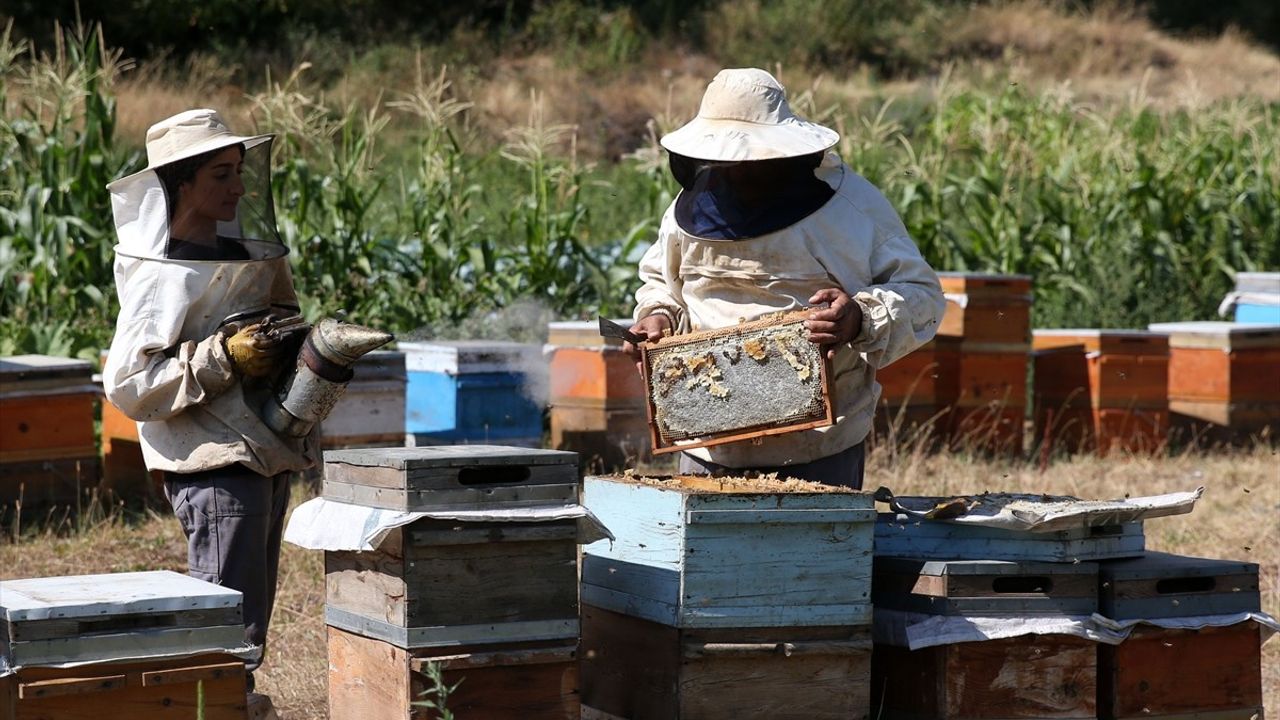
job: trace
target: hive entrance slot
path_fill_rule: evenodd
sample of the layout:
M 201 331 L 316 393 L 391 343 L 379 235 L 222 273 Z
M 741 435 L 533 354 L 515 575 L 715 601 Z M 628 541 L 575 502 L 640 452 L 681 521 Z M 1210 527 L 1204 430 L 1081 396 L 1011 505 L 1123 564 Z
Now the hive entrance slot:
M 1123 532 L 1123 527 L 1118 525 L 1108 525 L 1106 526 L 1094 526 L 1090 528 L 1090 536 L 1094 537 L 1120 536 Z
M 497 465 L 495 466 L 476 466 L 464 467 L 459 471 L 458 482 L 464 486 L 487 485 L 508 485 L 521 483 L 530 479 L 531 473 L 529 468 L 525 466 Z
M 160 614 L 154 615 L 142 614 L 117 616 L 96 620 L 84 620 L 77 622 L 78 634 L 85 635 L 98 633 L 167 627 L 173 627 L 177 625 L 177 617 L 173 614 Z
M 1156 593 L 1161 594 L 1179 594 L 1209 592 L 1215 588 L 1216 582 L 1214 577 L 1184 577 L 1182 578 L 1169 578 L 1158 580 L 1156 584 Z
M 1047 577 L 1000 577 L 993 579 L 992 586 L 993 592 L 1000 594 L 1016 594 L 1049 593 L 1052 588 L 1052 580 Z

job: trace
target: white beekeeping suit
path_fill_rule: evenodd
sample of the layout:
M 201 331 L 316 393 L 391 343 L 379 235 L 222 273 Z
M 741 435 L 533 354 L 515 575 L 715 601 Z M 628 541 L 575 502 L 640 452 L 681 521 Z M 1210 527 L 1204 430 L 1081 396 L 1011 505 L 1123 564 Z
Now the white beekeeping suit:
M 319 455 L 313 438 L 280 438 L 263 424 L 258 411 L 270 390 L 268 383 L 238 376 L 224 344 L 238 329 L 272 314 L 285 316 L 299 310 L 285 248 L 276 233 L 270 183 L 271 136 L 234 136 L 213 110 L 191 110 L 154 125 L 147 133 L 148 168 L 109 184 L 118 239 L 114 272 L 121 308 L 103 376 L 107 398 L 137 423 L 147 468 L 187 474 L 237 464 L 267 477 L 312 466 Z M 192 259 L 191 245 L 171 236 L 172 203 L 160 174 L 175 163 L 234 146 L 242 148 L 242 193 L 232 219 L 216 224 L 218 251 L 212 259 Z

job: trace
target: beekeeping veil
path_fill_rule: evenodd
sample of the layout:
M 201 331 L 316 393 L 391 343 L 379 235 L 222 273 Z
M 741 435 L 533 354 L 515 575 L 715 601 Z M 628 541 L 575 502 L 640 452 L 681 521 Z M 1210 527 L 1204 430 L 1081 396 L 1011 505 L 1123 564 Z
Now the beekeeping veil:
M 108 184 L 118 240 L 116 276 L 124 311 L 148 315 L 160 325 L 169 325 L 161 315 L 187 312 L 188 319 L 179 322 L 192 332 L 210 331 L 223 322 L 266 314 L 274 306 L 296 309 L 297 304 L 291 287 L 286 258 L 288 251 L 277 233 L 270 182 L 271 135 L 243 136 L 233 134 L 216 111 L 198 108 L 167 118 L 149 128 L 146 139 L 147 168 Z M 175 170 L 191 175 L 204 161 L 233 146 L 242 150 L 239 179 L 245 190 L 234 207 L 234 217 L 216 221 L 217 247 L 198 245 L 173 236 L 174 212 L 178 208 L 177 183 L 172 180 Z M 137 283 L 155 284 L 156 295 L 148 300 L 153 307 L 124 308 L 128 297 L 137 297 Z M 189 309 L 195 306 L 216 316 L 213 327 L 191 328 Z M 167 327 L 159 331 L 167 335 L 173 331 Z
M 672 173 L 683 189 L 675 204 L 675 218 L 682 230 L 696 237 L 729 240 L 762 236 L 792 225 L 818 209 L 834 195 L 834 189 L 814 172 L 829 161 L 826 153 L 840 138 L 834 130 L 799 118 L 790 109 L 783 86 L 768 72 L 751 68 L 722 70 L 709 84 L 695 119 L 661 138 L 661 143 L 669 152 Z

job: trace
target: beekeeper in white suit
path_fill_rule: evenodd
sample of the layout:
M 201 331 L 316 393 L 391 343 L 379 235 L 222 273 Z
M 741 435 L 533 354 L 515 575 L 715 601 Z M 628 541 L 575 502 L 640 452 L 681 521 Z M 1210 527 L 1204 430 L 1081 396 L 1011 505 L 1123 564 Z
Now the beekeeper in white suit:
M 276 233 L 270 185 L 271 135 L 247 137 L 233 134 L 215 111 L 202 108 L 178 114 L 151 126 L 146 135 L 147 169 L 109 184 L 118 241 L 114 274 L 121 308 L 103 376 L 107 399 L 137 423 L 147 468 L 164 472 L 165 489 L 187 538 L 190 575 L 242 591 L 247 640 L 263 647 L 275 593 L 282 524 L 289 496 L 288 474 L 314 466 L 319 456 L 314 437 L 279 437 L 261 421 L 258 411 L 270 390 L 270 377 L 281 370 L 290 349 L 254 336 L 259 323 L 270 316 L 287 316 L 298 311 L 285 247 Z M 251 696 L 251 703 L 263 704 L 262 696 Z
M 881 193 L 829 151 L 840 139 L 835 131 L 793 115 L 779 81 L 761 69 L 731 69 L 720 72 L 707 87 L 696 119 L 660 139 L 682 190 L 662 218 L 656 241 L 640 262 L 634 331 L 656 341 L 666 333 L 715 329 L 776 312 L 817 306 L 808 319 L 809 340 L 825 347 L 832 358 L 838 418 L 833 426 L 683 452 L 680 461 L 681 473 L 720 474 L 754 470 L 855 487 L 863 485 L 864 440 L 870 431 L 879 391 L 874 372 L 933 338 L 946 305 L 937 276 L 921 256 L 901 220 Z

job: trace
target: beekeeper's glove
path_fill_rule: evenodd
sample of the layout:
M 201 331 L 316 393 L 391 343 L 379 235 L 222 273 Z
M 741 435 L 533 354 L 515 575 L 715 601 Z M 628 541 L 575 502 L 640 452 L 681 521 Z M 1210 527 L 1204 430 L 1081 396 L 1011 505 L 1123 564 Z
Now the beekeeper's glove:
M 243 328 L 225 340 L 225 347 L 230 358 L 235 372 L 244 377 L 260 378 L 270 376 L 278 366 L 284 347 L 281 343 L 259 332 L 261 325 L 256 323 Z

